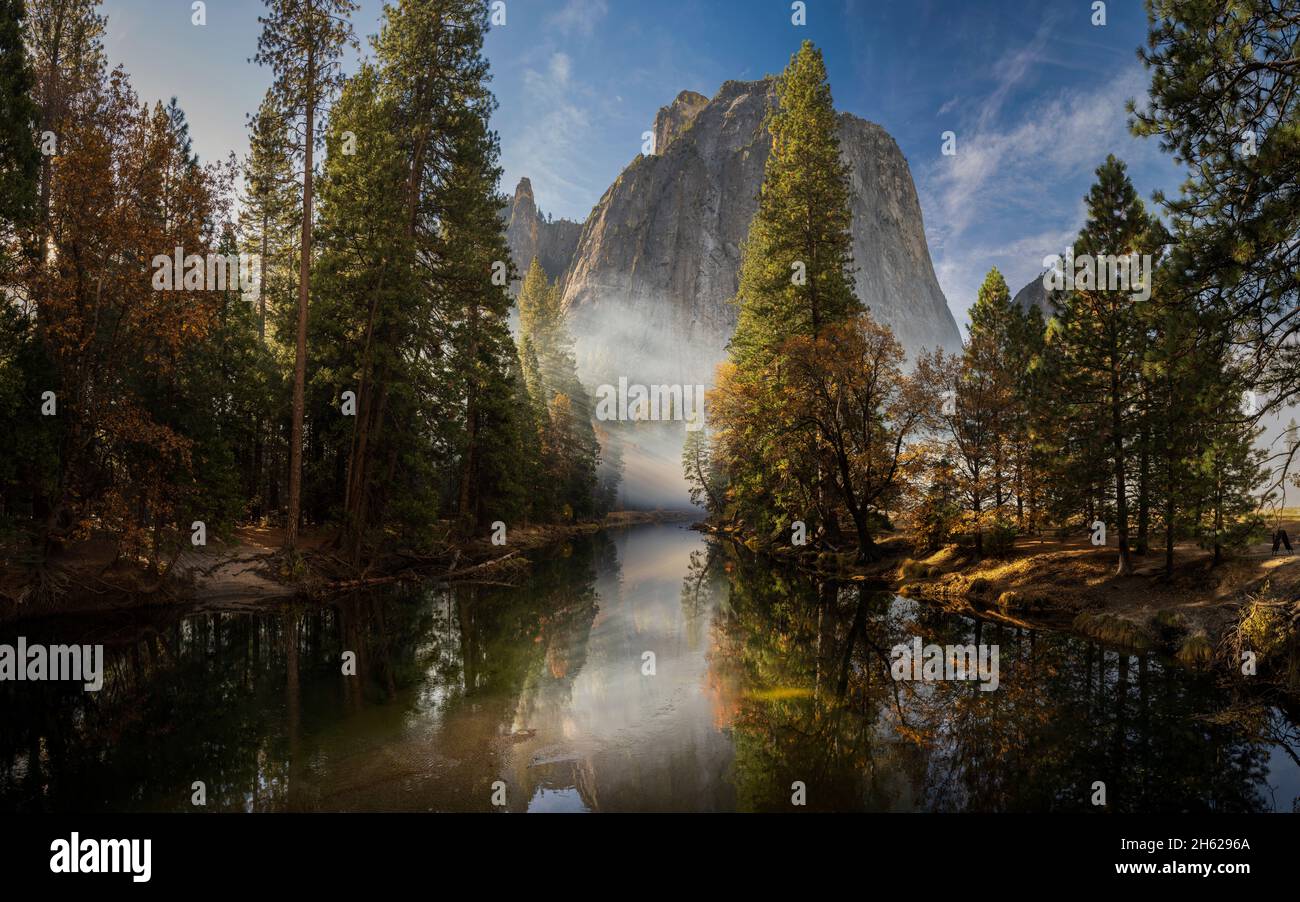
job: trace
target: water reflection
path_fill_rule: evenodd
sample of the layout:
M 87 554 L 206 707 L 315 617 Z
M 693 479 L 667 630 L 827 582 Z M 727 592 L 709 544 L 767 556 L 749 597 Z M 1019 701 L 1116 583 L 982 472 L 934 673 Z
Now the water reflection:
M 805 783 L 808 810 L 1087 810 L 1093 780 L 1104 780 L 1112 808 L 1138 811 L 1291 810 L 1300 791 L 1300 731 L 1281 713 L 1153 656 L 1123 653 L 1080 640 L 955 617 L 866 586 L 813 585 L 674 526 L 650 526 L 576 543 L 517 589 L 483 585 L 380 593 L 270 612 L 204 612 L 25 627 L 30 642 L 105 642 L 110 659 L 103 692 L 91 696 L 64 684 L 0 683 L 0 810 L 189 810 L 194 780 L 205 782 L 209 810 L 493 810 L 494 784 L 505 783 L 505 811 L 791 810 L 791 783 Z M 927 644 L 994 643 L 1000 646 L 1001 688 L 981 693 L 977 683 L 897 683 L 889 676 L 889 648 L 919 634 Z M 357 677 L 341 674 L 343 652 L 356 653 Z

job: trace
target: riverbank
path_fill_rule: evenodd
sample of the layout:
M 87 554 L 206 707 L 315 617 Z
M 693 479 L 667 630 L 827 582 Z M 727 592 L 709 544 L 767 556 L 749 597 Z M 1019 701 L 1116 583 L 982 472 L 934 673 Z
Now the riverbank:
M 503 780 L 510 811 L 789 811 L 791 780 L 806 779 L 808 811 L 1092 811 L 1093 781 L 1106 783 L 1109 811 L 1288 811 L 1300 792 L 1300 713 L 1204 672 L 1172 665 L 1063 632 L 1006 628 L 900 598 L 882 584 L 860 583 L 836 596 L 819 583 L 727 543 L 711 549 L 699 533 L 671 524 L 639 526 L 548 550 L 516 588 L 345 592 L 323 603 L 268 604 L 251 613 L 189 605 L 10 627 L 2 642 L 102 644 L 104 689 L 96 694 L 71 681 L 6 683 L 6 729 L 0 732 L 0 808 L 25 812 L 192 811 L 192 782 L 206 779 L 208 812 L 496 811 L 486 787 Z M 983 692 L 968 680 L 893 680 L 889 649 L 921 638 L 924 645 L 997 644 L 999 690 Z M 355 652 L 353 674 L 339 672 L 344 650 Z
M 926 601 L 951 612 L 970 614 L 1028 628 L 1062 630 L 1136 651 L 1157 649 L 1173 655 L 1186 666 L 1240 673 L 1245 652 L 1254 653 L 1257 670 L 1294 692 L 1300 691 L 1300 554 L 1273 554 L 1270 543 L 1256 543 L 1228 554 L 1216 565 L 1211 552 L 1191 543 L 1176 544 L 1172 576 L 1165 575 L 1163 548 L 1132 557 L 1133 573 L 1118 577 L 1116 545 L 1094 546 L 1086 534 L 1061 538 L 1021 537 L 1005 555 L 978 558 L 953 544 L 927 556 L 914 556 L 910 543 L 899 534 L 879 540 L 880 560 L 858 565 L 852 553 L 836 554 L 765 544 L 734 529 L 701 524 L 702 531 L 733 541 L 757 553 L 788 561 L 800 569 L 825 579 L 884 582 L 902 595 Z M 1300 524 L 1283 523 L 1293 536 Z
M 1300 634 L 1300 555 L 1272 553 L 1269 543 L 1252 544 L 1214 563 L 1212 553 L 1187 542 L 1175 546 L 1173 574 L 1165 575 L 1163 551 L 1133 556 L 1133 573 L 1118 577 L 1116 547 L 1094 547 L 1086 535 L 1061 539 L 1021 539 L 1005 557 L 977 560 L 951 546 L 923 559 L 904 559 L 895 575 L 900 593 L 950 606 L 967 606 L 1026 623 L 1067 624 L 1079 634 L 1139 650 L 1162 647 L 1190 666 L 1220 665 L 1239 670 L 1244 651 L 1255 651 L 1260 667 L 1282 670 L 1277 676 L 1296 689 L 1296 648 Z
M 385 559 L 380 566 L 357 572 L 333 553 L 334 530 L 307 530 L 300 536 L 299 555 L 293 561 L 283 550 L 283 529 L 252 525 L 236 529 L 228 542 L 213 539 L 208 546 L 183 552 L 163 577 L 121 560 L 115 543 L 104 537 L 93 537 L 61 552 L 40 571 L 25 565 L 12 549 L 6 549 L 0 567 L 0 623 L 71 614 L 82 614 L 185 603 L 209 604 L 226 608 L 254 607 L 271 602 L 297 597 L 322 597 L 332 593 L 413 579 L 430 579 L 444 582 L 502 580 L 529 565 L 531 556 L 585 535 L 646 523 L 689 521 L 688 511 L 622 511 L 609 514 L 601 521 L 520 526 L 507 530 L 504 546 L 480 538 L 448 544 L 436 554 L 423 557 L 396 555 Z

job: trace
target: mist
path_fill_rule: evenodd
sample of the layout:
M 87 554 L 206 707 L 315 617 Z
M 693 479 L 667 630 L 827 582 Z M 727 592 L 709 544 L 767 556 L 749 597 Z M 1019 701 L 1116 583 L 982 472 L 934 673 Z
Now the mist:
M 716 367 L 725 357 L 725 345 L 733 325 L 686 320 L 671 297 L 628 297 L 620 293 L 567 311 L 580 378 L 594 398 L 599 385 L 617 385 L 621 377 L 631 385 L 679 385 L 692 394 L 696 385 L 713 388 Z M 618 494 L 618 505 L 625 509 L 692 509 L 687 484 L 682 473 L 681 456 L 688 425 L 679 420 L 600 423 L 612 440 L 621 443 L 625 470 Z

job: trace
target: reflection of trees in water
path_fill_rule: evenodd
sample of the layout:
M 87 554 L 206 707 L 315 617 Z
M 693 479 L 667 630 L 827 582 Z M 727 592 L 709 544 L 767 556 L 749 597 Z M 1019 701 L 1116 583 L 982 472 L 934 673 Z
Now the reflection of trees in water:
M 725 598 L 726 593 L 719 590 L 725 585 L 718 568 L 719 547 L 715 542 L 708 542 L 703 548 L 690 551 L 687 572 L 683 578 L 681 594 L 681 605 L 687 629 L 687 638 L 691 647 L 698 647 L 704 637 L 703 630 L 715 605 Z
M 209 809 L 275 809 L 290 804 L 290 755 L 323 707 L 349 708 L 386 696 L 413 664 L 410 644 L 400 637 L 418 635 L 422 612 L 413 606 L 392 606 L 387 598 L 344 598 L 327 607 L 298 607 L 262 614 L 212 612 L 186 617 L 167 615 L 105 645 L 105 686 L 99 693 L 84 693 L 76 683 L 30 683 L 5 685 L 6 729 L 0 733 L 0 807 L 42 809 L 189 809 L 194 780 L 204 781 Z M 341 677 L 342 650 L 356 650 L 361 681 Z M 66 641 L 53 635 L 40 641 Z
M 338 756 L 377 732 L 400 736 L 411 714 L 459 721 L 466 729 L 446 731 L 452 769 L 463 765 L 460 799 L 446 802 L 453 807 L 485 807 L 490 794 L 490 770 L 501 735 L 507 735 L 523 685 L 545 667 L 569 680 L 582 667 L 581 650 L 594 613 L 594 562 L 604 543 L 579 543 L 566 561 L 537 567 L 527 593 L 476 586 L 377 593 L 259 613 L 160 614 L 128 631 L 115 624 L 105 649 L 105 684 L 99 693 L 84 693 L 78 683 L 0 682 L 5 728 L 0 731 L 0 810 L 189 810 L 193 781 L 206 783 L 207 810 L 266 810 L 330 807 L 337 800 L 323 793 L 313 761 L 324 750 Z M 356 654 L 357 678 L 342 676 L 342 652 Z M 43 636 L 27 631 L 28 643 L 71 642 L 66 636 Z M 80 641 L 94 642 L 95 625 L 84 627 Z
M 1265 781 L 1269 747 L 1236 719 L 1208 716 L 1235 707 L 1236 699 L 1209 676 L 1185 671 L 1156 657 L 1115 651 L 1084 640 L 958 617 L 864 586 L 817 585 L 742 554 L 731 557 L 730 614 L 715 621 L 714 678 L 726 682 L 735 708 L 727 718 L 736 738 L 735 779 L 741 808 L 790 810 L 792 781 L 804 781 L 810 809 L 1039 810 L 1089 810 L 1093 781 L 1105 781 L 1112 811 L 1258 811 L 1274 807 Z M 889 673 L 890 649 L 919 635 L 925 644 L 997 644 L 1000 648 L 1000 689 L 984 693 L 977 682 L 895 682 Z
M 574 791 L 589 808 L 632 803 L 646 787 L 603 778 L 604 799 L 595 797 L 600 759 L 518 735 L 561 721 L 586 658 L 598 605 L 594 586 L 616 593 L 619 567 L 612 541 L 575 542 L 569 557 L 535 567 L 523 590 L 476 586 L 398 590 L 261 613 L 157 614 L 79 626 L 80 641 L 106 643 L 105 689 L 93 695 L 70 683 L 0 683 L 0 810 L 189 809 L 192 781 L 206 782 L 209 810 L 376 808 L 488 810 L 492 780 L 507 779 L 509 808 L 522 809 L 540 788 Z M 731 780 L 740 809 L 790 810 L 791 782 L 804 781 L 811 809 L 1089 810 L 1092 781 L 1105 780 L 1112 809 L 1257 811 L 1275 805 L 1263 780 L 1269 749 L 1300 747 L 1298 722 L 1265 705 L 1248 705 L 1208 677 L 1073 638 L 966 620 L 859 585 L 814 584 L 718 545 L 692 556 L 683 579 L 680 602 L 691 647 L 709 647 L 707 681 L 714 724 L 734 740 Z M 974 683 L 896 683 L 889 675 L 889 649 L 915 635 L 936 644 L 998 643 L 1001 688 L 986 694 Z M 357 653 L 357 679 L 340 673 L 344 650 Z M 24 632 L 31 643 L 69 642 L 64 636 Z M 632 646 L 604 651 L 639 660 Z

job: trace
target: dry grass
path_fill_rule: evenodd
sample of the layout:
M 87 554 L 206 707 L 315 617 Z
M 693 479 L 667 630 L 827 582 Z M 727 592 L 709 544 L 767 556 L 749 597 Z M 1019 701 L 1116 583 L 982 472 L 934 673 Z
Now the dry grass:
M 1297 639 L 1296 622 L 1300 604 L 1272 597 L 1267 586 L 1262 591 L 1250 597 L 1244 607 L 1237 627 L 1241 647 L 1245 650 L 1253 650 L 1262 658 L 1271 658 L 1288 649 Z
M 1146 629 L 1136 622 L 1121 616 L 1104 612 L 1085 611 L 1079 614 L 1073 622 L 1074 628 L 1081 633 L 1106 643 L 1140 651 L 1149 650 L 1154 644 L 1154 639 Z
M 1201 629 L 1186 638 L 1177 651 L 1176 658 L 1185 666 L 1197 669 L 1206 667 L 1213 661 L 1213 647 L 1206 632 Z
M 1175 547 L 1175 568 L 1171 577 L 1164 574 L 1164 557 L 1158 548 L 1146 556 L 1133 554 L 1134 573 L 1118 577 L 1116 547 L 1095 547 L 1082 535 L 1058 539 L 1020 538 L 1009 557 L 972 561 L 953 546 L 922 560 L 905 561 L 898 571 L 898 579 L 907 581 L 910 595 L 937 598 L 967 597 L 974 602 L 995 603 L 1005 612 L 1030 610 L 1075 615 L 1081 612 L 1107 613 L 1134 624 L 1144 625 L 1163 642 L 1180 642 L 1180 638 L 1203 629 L 1212 640 L 1232 629 L 1245 596 L 1270 579 L 1283 597 L 1300 597 L 1300 555 L 1271 556 L 1268 545 L 1259 543 L 1214 565 L 1211 553 L 1187 542 Z
M 1134 572 L 1119 577 L 1116 547 L 1093 547 L 1085 535 L 1056 540 L 1020 539 L 1008 557 L 975 561 L 953 546 L 922 560 L 907 560 L 897 569 L 900 580 L 907 580 L 906 594 L 948 603 L 955 599 L 1009 616 L 1030 612 L 1045 622 L 1066 613 L 1079 633 L 1109 644 L 1139 652 L 1162 647 L 1187 667 L 1205 668 L 1220 660 L 1237 666 L 1243 651 L 1253 651 L 1285 685 L 1300 689 L 1300 598 L 1300 555 L 1272 554 L 1270 544 L 1258 543 L 1232 553 L 1216 565 L 1210 552 L 1187 542 L 1175 546 L 1173 574 L 1165 574 L 1163 549 L 1153 548 L 1148 555 L 1133 555 Z M 1300 525 L 1284 521 L 1282 525 L 1293 535 L 1300 536 Z

